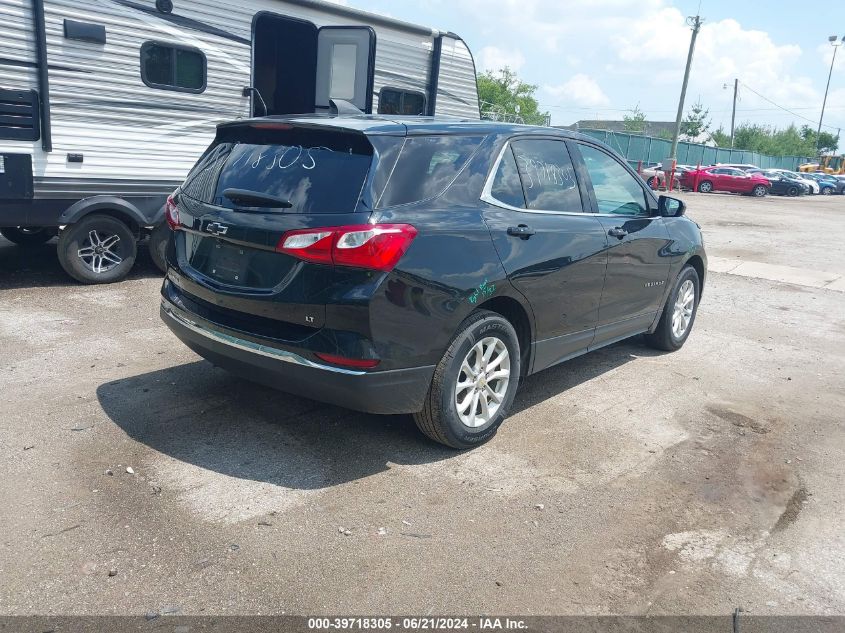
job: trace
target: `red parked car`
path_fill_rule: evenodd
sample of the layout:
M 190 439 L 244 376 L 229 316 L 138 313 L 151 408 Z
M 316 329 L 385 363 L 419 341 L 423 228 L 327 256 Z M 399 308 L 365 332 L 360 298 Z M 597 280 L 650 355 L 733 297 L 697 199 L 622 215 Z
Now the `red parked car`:
M 713 166 L 684 172 L 681 177 L 681 183 L 683 187 L 705 193 L 716 191 L 722 191 L 746 194 L 761 197 L 766 196 L 772 184 L 768 180 L 758 174 L 750 174 L 737 168 Z

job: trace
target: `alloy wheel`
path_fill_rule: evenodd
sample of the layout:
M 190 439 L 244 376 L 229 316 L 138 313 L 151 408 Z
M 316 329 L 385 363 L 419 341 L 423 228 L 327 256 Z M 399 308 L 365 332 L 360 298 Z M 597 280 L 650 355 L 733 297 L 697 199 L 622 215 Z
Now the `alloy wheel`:
M 695 288 L 692 280 L 688 279 L 683 283 L 679 289 L 673 311 L 672 320 L 672 332 L 676 339 L 682 338 L 689 327 L 692 318 L 695 302 Z
M 475 344 L 465 356 L 458 374 L 455 395 L 455 404 L 459 418 L 464 425 L 471 428 L 481 427 L 494 419 L 506 396 L 511 376 L 511 366 L 509 352 L 504 342 L 496 337 L 487 337 Z
M 123 259 L 117 252 L 117 247 L 120 241 L 120 236 L 102 231 L 91 230 L 77 253 L 79 258 L 84 262 L 85 266 L 95 273 L 103 273 L 111 270 L 122 263 Z

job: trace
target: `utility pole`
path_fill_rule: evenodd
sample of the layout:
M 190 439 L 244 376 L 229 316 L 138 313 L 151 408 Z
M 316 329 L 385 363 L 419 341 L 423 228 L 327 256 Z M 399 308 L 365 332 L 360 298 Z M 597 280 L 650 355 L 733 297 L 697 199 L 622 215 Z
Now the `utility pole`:
M 834 47 L 834 51 L 831 64 L 826 88 L 817 132 L 816 147 L 817 154 L 819 151 L 819 144 L 823 118 L 826 105 L 826 101 L 837 52 L 838 48 L 841 44 L 841 42 L 837 43 L 838 37 L 834 35 L 828 38 L 830 43 Z M 843 36 L 843 40 L 845 40 L 845 36 Z
M 734 86 L 733 101 L 732 116 L 731 121 L 730 144 L 732 150 L 734 146 L 735 117 L 736 111 L 736 106 L 738 90 L 738 79 L 735 79 Z
M 692 28 L 692 34 L 688 54 L 682 87 L 675 124 L 675 130 L 672 142 L 670 159 L 676 159 L 678 140 L 680 133 L 685 98 L 693 55 L 696 39 L 701 26 L 704 20 L 697 15 L 686 19 L 686 24 Z

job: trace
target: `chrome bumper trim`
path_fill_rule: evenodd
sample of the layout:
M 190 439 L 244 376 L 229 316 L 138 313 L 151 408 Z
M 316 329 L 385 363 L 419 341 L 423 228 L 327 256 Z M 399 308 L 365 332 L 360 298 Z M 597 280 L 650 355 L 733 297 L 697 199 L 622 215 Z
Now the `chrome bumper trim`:
M 161 306 L 165 314 L 180 325 L 204 337 L 234 348 L 247 352 L 253 353 L 280 361 L 287 362 L 315 369 L 348 375 L 363 375 L 368 372 L 339 368 L 315 363 L 292 352 L 270 347 L 228 335 L 218 331 L 209 329 L 202 325 L 191 320 L 179 312 L 178 308 L 163 298 Z

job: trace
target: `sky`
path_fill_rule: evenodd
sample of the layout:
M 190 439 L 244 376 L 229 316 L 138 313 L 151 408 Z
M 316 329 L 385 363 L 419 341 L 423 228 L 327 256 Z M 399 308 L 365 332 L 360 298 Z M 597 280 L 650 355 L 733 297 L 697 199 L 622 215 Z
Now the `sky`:
M 710 111 L 712 130 L 722 125 L 729 131 L 734 78 L 740 81 L 736 123 L 749 122 L 781 127 L 807 124 L 816 130 L 833 52 L 828 36 L 845 36 L 845 0 L 833 0 L 811 3 L 783 0 L 529 0 L 335 0 L 350 6 L 460 34 L 472 50 L 479 71 L 509 66 L 525 81 L 539 86 L 535 96 L 557 126 L 583 119 L 618 119 L 637 105 L 652 120 L 675 120 L 691 31 L 684 19 L 699 12 L 705 20 L 696 45 L 685 110 L 699 99 Z M 845 45 L 837 54 L 822 129 L 836 134 L 838 128 L 845 128 Z

